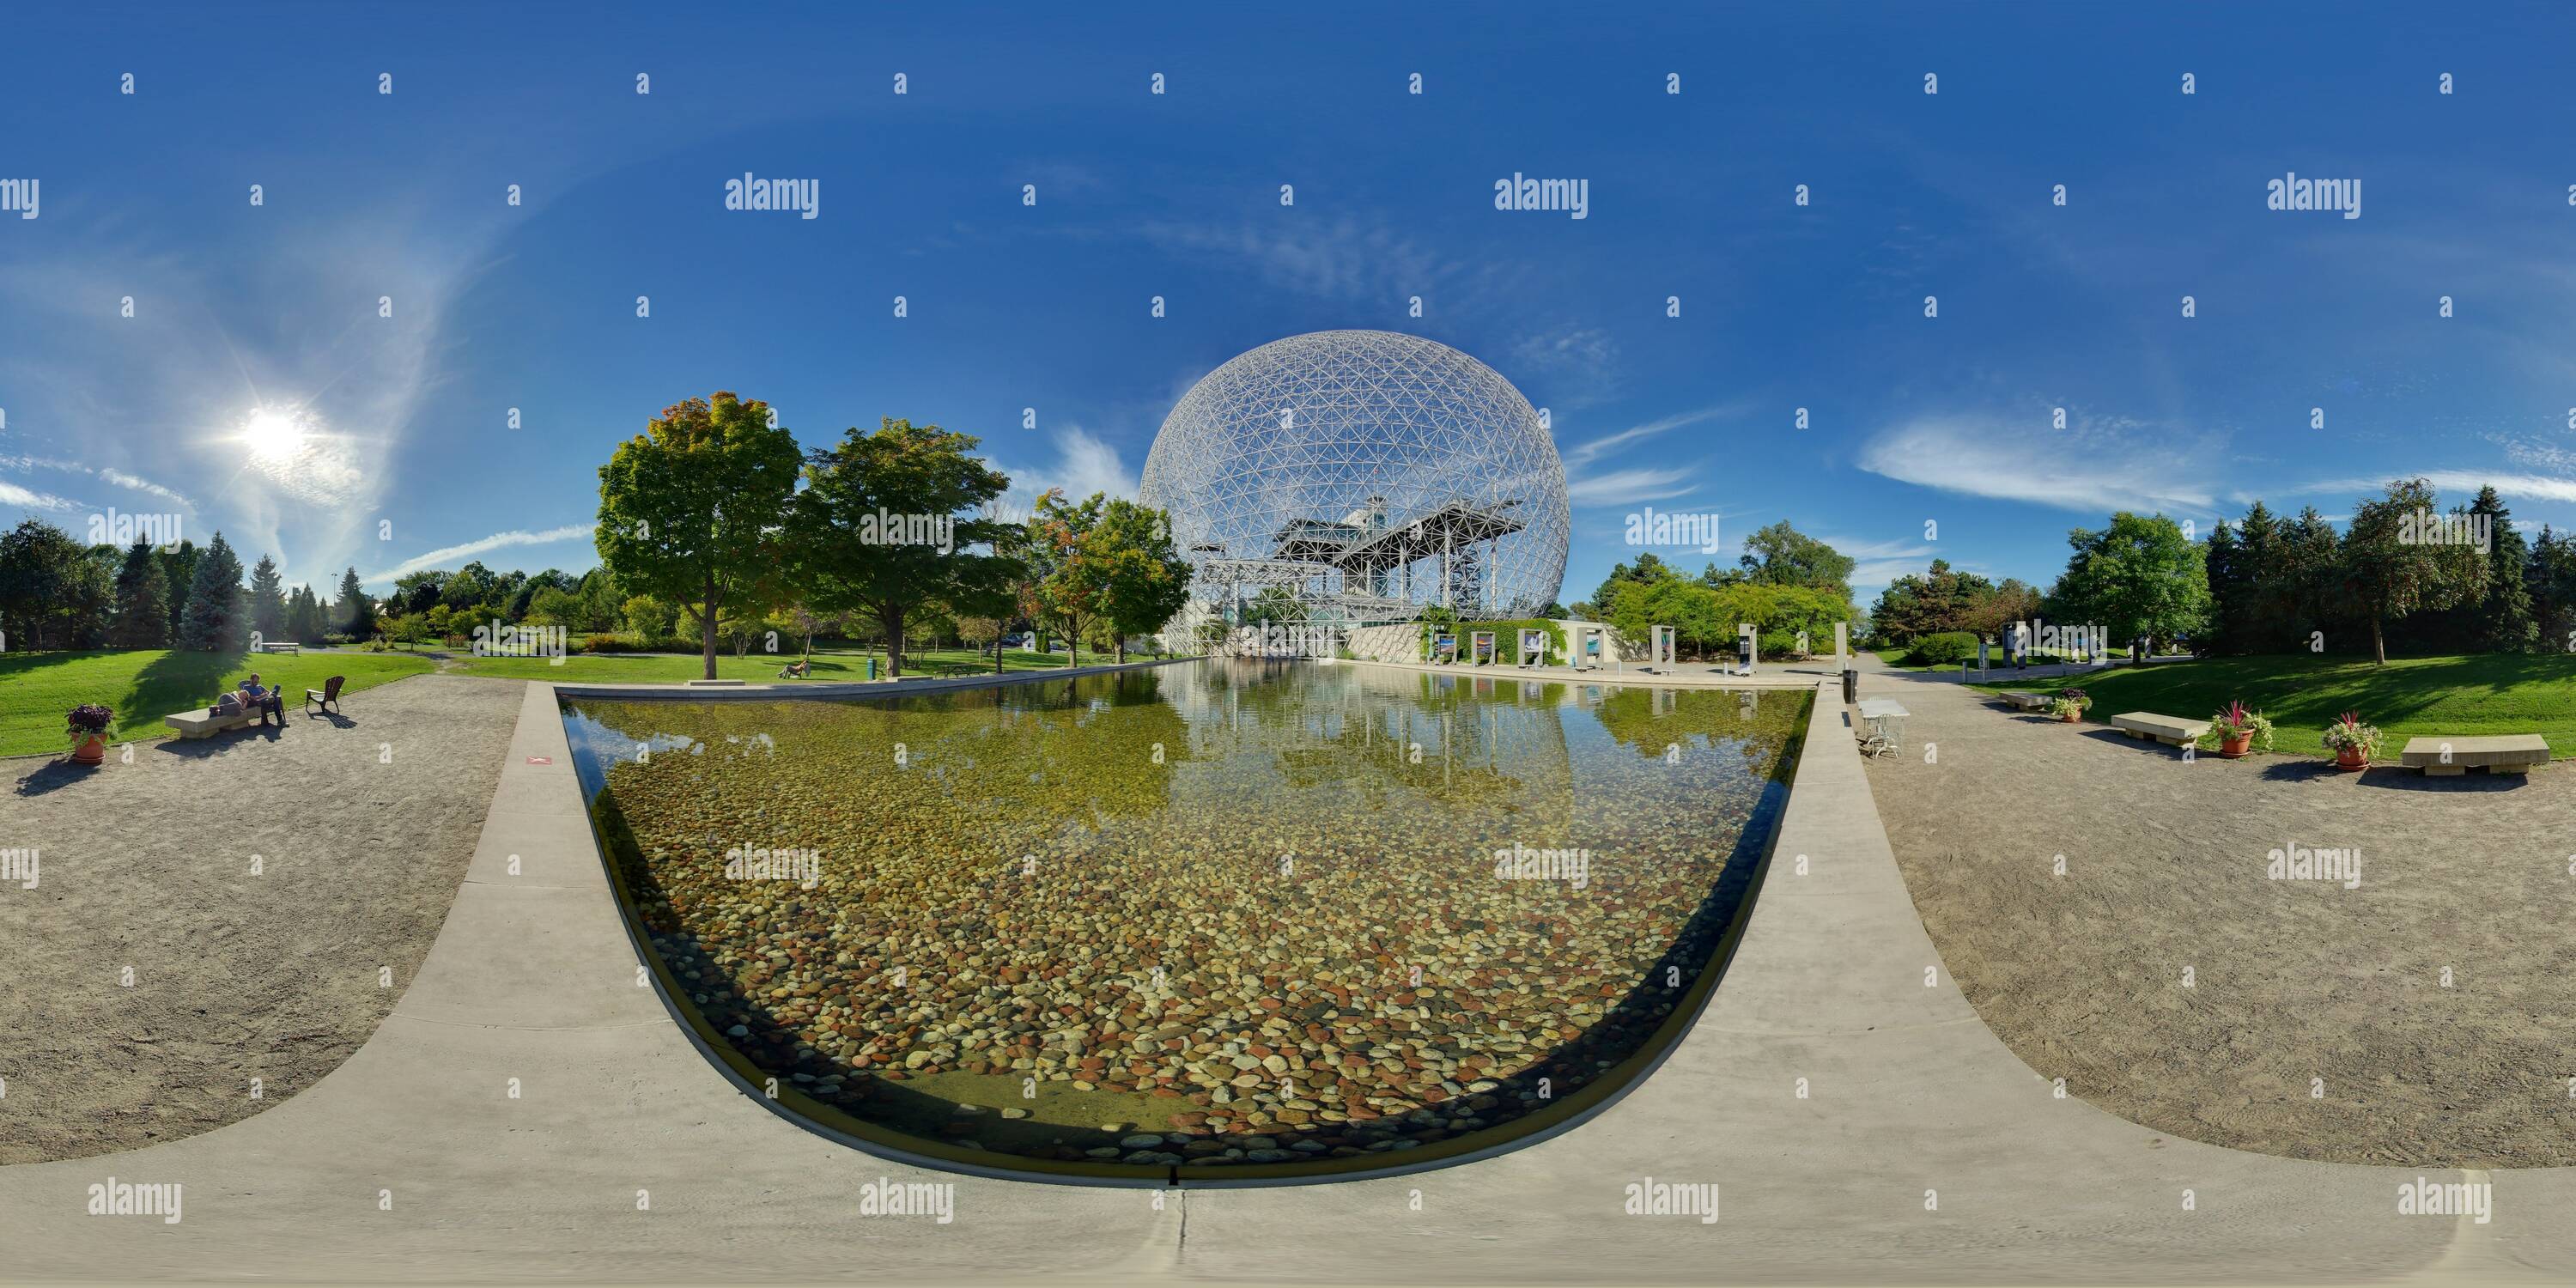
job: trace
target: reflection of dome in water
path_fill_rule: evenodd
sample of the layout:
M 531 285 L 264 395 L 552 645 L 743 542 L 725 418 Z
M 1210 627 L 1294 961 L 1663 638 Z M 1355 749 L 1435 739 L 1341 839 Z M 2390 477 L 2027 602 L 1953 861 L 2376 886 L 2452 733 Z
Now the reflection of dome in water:
M 1409 620 L 1427 605 L 1446 605 L 1469 618 L 1531 617 L 1558 596 L 1571 531 L 1564 470 L 1550 435 L 1527 400 L 1498 373 L 1458 350 L 1423 338 L 1381 331 L 1331 331 L 1288 337 L 1253 349 L 1222 365 L 1189 389 L 1166 419 L 1143 468 L 1141 497 L 1170 513 L 1175 543 L 1191 559 L 1199 609 L 1237 621 L 1256 603 L 1261 618 L 1291 624 L 1347 624 Z

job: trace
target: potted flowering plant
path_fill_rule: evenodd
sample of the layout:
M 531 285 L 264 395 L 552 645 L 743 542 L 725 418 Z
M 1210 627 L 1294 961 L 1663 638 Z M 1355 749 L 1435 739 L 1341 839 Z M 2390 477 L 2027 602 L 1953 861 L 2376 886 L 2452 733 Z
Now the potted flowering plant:
M 2079 720 L 2083 712 L 2088 709 L 2092 701 L 2081 688 L 2067 687 L 2060 689 L 2058 696 L 2050 703 L 2049 710 L 2062 722 L 2074 722 Z
M 71 709 L 67 716 L 67 736 L 74 745 L 73 758 L 76 763 L 95 766 L 103 763 L 107 729 L 114 723 L 112 708 L 95 704 L 84 704 Z
M 2363 770 L 2381 750 L 2385 735 L 2374 726 L 2361 723 L 2356 712 L 2347 711 L 2327 727 L 2323 742 L 2337 753 L 2337 768 L 2347 770 Z
M 2212 719 L 2213 731 L 2220 740 L 2219 754 L 2224 758 L 2238 758 L 2244 755 L 2255 741 L 2261 741 L 2263 751 L 2271 751 L 2273 743 L 2273 725 L 2265 716 L 2247 710 L 2240 701 L 2232 701 L 2228 707 L 2219 711 Z

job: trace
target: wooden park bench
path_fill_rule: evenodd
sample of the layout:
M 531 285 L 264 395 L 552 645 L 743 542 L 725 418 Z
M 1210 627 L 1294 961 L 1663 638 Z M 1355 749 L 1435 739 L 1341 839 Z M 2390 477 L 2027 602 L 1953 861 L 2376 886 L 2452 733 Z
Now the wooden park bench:
M 2493 773 L 2526 774 L 2533 765 L 2544 763 L 2551 757 L 2544 738 L 2537 734 L 2484 736 L 2421 736 L 2410 738 L 2400 754 L 2403 766 L 2420 769 L 2428 776 L 2462 775 L 2467 768 L 2483 766 Z
M 266 653 L 290 653 L 300 656 L 301 646 L 299 642 L 264 642 L 259 645 L 259 651 Z
M 2134 738 L 2151 738 L 2176 747 L 2193 745 L 2210 730 L 2211 722 L 2207 720 L 2190 720 L 2144 712 L 2130 712 L 2112 716 L 2110 723 Z
M 2002 691 L 1994 695 L 1999 701 L 2024 711 L 2046 711 L 2054 699 L 2051 695 L 2028 691 Z

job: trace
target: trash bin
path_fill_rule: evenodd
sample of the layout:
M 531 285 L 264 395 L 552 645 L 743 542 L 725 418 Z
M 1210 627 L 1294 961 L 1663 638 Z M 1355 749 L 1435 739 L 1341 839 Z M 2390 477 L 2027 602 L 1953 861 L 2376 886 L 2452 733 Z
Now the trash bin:
M 874 681 L 877 677 L 877 663 L 875 658 L 871 656 L 864 659 L 865 669 L 865 678 L 869 681 Z
M 1841 673 L 1843 700 L 1848 705 L 1857 702 L 1857 669 L 1846 667 Z

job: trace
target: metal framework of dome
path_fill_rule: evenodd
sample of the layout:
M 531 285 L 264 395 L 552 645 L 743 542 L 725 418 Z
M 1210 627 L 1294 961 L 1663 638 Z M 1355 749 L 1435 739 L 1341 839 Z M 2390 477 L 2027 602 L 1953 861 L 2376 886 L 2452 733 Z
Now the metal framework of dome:
M 1466 620 L 1534 616 L 1560 593 L 1571 519 L 1562 462 L 1536 410 L 1502 375 L 1456 349 L 1417 336 L 1351 329 L 1299 335 L 1264 344 L 1221 365 L 1186 392 L 1163 424 L 1146 461 L 1139 490 L 1146 503 L 1169 511 L 1175 541 L 1193 565 L 1193 601 L 1180 626 L 1257 621 L 1292 627 L 1340 629 L 1413 620 L 1432 604 L 1448 607 Z

